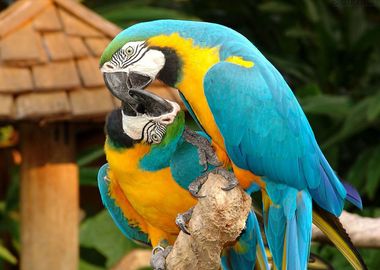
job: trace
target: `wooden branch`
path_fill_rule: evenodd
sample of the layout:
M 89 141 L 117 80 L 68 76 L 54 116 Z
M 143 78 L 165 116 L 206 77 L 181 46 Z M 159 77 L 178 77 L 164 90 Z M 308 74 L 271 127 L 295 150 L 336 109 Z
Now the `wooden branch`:
M 135 249 L 130 252 L 119 261 L 116 265 L 111 268 L 111 270 L 137 270 L 142 268 L 146 268 L 150 266 L 151 250 L 137 249 Z
M 380 218 L 376 218 L 362 217 L 356 214 L 349 213 L 344 210 L 339 219 L 343 225 L 350 237 L 353 243 L 357 247 L 380 248 Z M 318 242 L 327 243 L 331 242 L 327 238 L 317 227 L 313 225 L 313 233 L 312 240 Z
M 199 199 L 197 204 L 194 208 L 193 214 L 188 226 L 191 235 L 189 236 L 181 231 L 171 251 L 166 260 L 167 268 L 169 270 L 175 269 L 176 270 L 184 269 L 188 270 L 205 269 L 220 269 L 220 255 L 223 248 L 227 243 L 232 242 L 236 239 L 244 228 L 246 219 L 251 206 L 251 199 L 239 186 L 230 191 L 223 191 L 221 188 L 227 185 L 227 181 L 222 176 L 210 173 L 208 180 L 203 186 L 200 192 L 201 195 L 208 195 L 204 198 Z
M 215 257 L 222 246 L 218 241 L 207 240 L 207 245 L 202 251 L 202 239 L 194 240 L 195 236 L 205 234 L 208 238 L 210 233 L 213 238 L 219 237 L 215 230 L 208 232 L 213 225 L 205 225 L 206 227 L 202 229 L 202 222 L 206 223 L 206 218 L 202 215 L 220 215 L 219 211 L 225 211 L 223 201 L 217 204 L 222 208 L 215 211 L 206 211 L 214 206 L 205 200 L 212 198 L 206 198 L 200 200 L 197 206 L 199 214 L 194 214 L 190 225 L 190 230 L 194 231 L 194 228 L 199 228 L 203 231 L 195 231 L 191 237 L 181 233 L 175 244 L 175 247 L 167 259 L 168 269 L 198 269 L 198 263 L 204 263 L 203 259 L 208 260 L 208 254 L 209 246 L 214 244 L 218 246 L 213 254 L 213 269 L 218 269 L 219 262 Z M 362 217 L 356 214 L 352 214 L 344 211 L 340 219 L 343 225 L 349 234 L 355 246 L 359 247 L 380 248 L 380 218 L 374 218 Z M 135 250 L 124 257 L 120 263 L 111 270 L 136 270 L 142 267 L 149 266 L 149 262 L 151 254 L 151 250 Z M 202 189 L 201 194 L 213 194 L 218 196 L 222 195 L 219 188 L 225 181 L 218 176 L 211 176 L 212 178 Z M 246 216 L 246 205 L 240 210 L 234 203 L 240 203 L 239 196 L 246 197 L 235 193 L 235 199 L 226 198 L 228 204 L 227 211 L 230 207 L 239 211 L 244 210 L 244 214 L 238 211 L 234 217 L 229 218 L 230 221 L 240 213 L 241 217 L 238 217 L 238 223 L 242 222 L 241 216 Z M 313 225 L 313 241 L 323 243 L 330 243 L 327 238 L 317 227 Z M 205 252 L 205 257 L 197 258 L 197 252 Z M 209 185 L 214 189 L 212 185 L 219 186 L 213 191 L 217 193 L 211 193 Z M 244 199 L 244 204 L 250 200 Z M 215 222 L 221 221 L 216 218 Z M 233 205 L 229 201 L 233 200 Z M 231 235 L 231 239 L 235 237 Z M 224 228 L 217 228 L 218 230 Z

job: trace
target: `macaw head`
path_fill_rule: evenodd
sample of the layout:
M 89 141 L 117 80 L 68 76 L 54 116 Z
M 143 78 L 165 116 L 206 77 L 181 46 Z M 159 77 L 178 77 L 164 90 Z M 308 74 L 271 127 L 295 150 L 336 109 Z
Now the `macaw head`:
M 106 84 L 109 89 L 116 97 L 125 102 L 133 104 L 134 100 L 129 94 L 132 89 L 143 89 L 156 79 L 160 79 L 172 87 L 177 79 L 177 71 L 179 68 L 179 60 L 174 50 L 167 47 L 154 46 L 151 42 L 151 38 L 155 37 L 162 34 L 160 21 L 137 24 L 123 31 L 112 40 L 103 53 L 100 62 L 100 67 Z
M 178 104 L 161 98 L 147 91 L 141 90 L 130 90 L 130 95 L 133 100 L 133 105 L 123 101 L 121 108 L 113 111 L 107 118 L 105 130 L 108 137 L 115 146 L 126 147 L 131 147 L 137 143 L 142 143 L 152 145 L 161 143 L 167 132 L 168 127 L 175 124 L 180 108 Z
M 100 67 L 106 84 L 109 89 L 116 97 L 125 102 L 134 103 L 129 94 L 130 89 L 143 89 L 156 79 L 160 80 L 167 85 L 176 88 L 181 81 L 191 73 L 191 77 L 195 72 L 188 67 L 200 67 L 205 69 L 211 63 L 210 56 L 219 57 L 218 50 L 221 40 L 212 32 L 220 32 L 232 30 L 222 26 L 210 23 L 189 21 L 171 20 L 160 20 L 136 24 L 126 29 L 120 33 L 111 41 L 102 54 L 100 61 Z

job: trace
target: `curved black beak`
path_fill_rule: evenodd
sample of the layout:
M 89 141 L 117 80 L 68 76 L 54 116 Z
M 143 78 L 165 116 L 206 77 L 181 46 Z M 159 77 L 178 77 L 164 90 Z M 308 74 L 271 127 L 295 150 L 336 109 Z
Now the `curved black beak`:
M 172 112 L 174 108 L 172 104 L 160 97 L 149 92 L 145 90 L 138 90 L 134 89 L 129 91 L 129 95 L 132 99 L 132 102 L 123 102 L 123 110 L 126 115 L 135 116 L 138 114 L 146 114 L 153 117 L 156 117 Z
M 134 101 L 130 95 L 128 90 L 135 89 L 142 89 L 149 85 L 153 79 L 148 76 L 132 72 L 128 74 L 128 73 L 120 71 L 121 72 L 104 72 L 103 75 L 104 80 L 107 87 L 111 92 L 115 96 L 122 101 L 130 103 Z

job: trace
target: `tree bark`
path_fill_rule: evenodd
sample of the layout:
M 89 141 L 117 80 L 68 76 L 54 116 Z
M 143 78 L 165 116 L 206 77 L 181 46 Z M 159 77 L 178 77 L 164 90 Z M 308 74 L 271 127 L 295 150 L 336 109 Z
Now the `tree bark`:
M 180 233 L 172 249 L 166 260 L 167 270 L 179 270 L 183 269 L 190 270 L 206 269 L 211 270 L 216 269 L 220 269 L 220 257 L 223 247 L 227 244 L 234 241 L 238 237 L 245 226 L 246 219 L 251 206 L 251 199 L 239 186 L 229 191 L 224 191 L 220 189 L 228 184 L 222 176 L 210 173 L 208 180 L 201 189 L 200 194 L 207 197 L 199 199 L 197 204 L 194 208 L 193 214 L 188 226 L 191 236 L 181 232 Z
M 79 254 L 78 233 L 79 220 L 78 169 L 75 160 L 74 138 L 72 131 L 68 125 L 62 123 L 47 125 L 42 127 L 32 124 L 23 124 L 21 128 L 22 143 L 21 148 L 23 161 L 21 167 L 21 270 L 77 270 Z

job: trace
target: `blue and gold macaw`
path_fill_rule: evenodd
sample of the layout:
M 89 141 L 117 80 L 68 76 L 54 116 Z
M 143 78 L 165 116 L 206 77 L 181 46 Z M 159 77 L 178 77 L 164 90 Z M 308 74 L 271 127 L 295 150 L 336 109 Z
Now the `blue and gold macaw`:
M 277 269 L 305 269 L 308 260 L 311 235 L 312 213 L 312 202 L 337 218 L 341 213 L 346 199 L 361 208 L 361 198 L 354 192 L 347 192 L 319 148 L 307 119 L 289 86 L 277 70 L 250 41 L 240 34 L 229 28 L 216 24 L 200 22 L 169 20 L 158 20 L 134 25 L 123 31 L 107 46 L 101 58 L 100 65 L 107 86 L 114 95 L 130 105 L 135 111 L 139 110 L 136 101 L 130 94 L 131 89 L 143 89 L 156 79 L 178 90 L 187 108 L 199 125 L 210 138 L 219 159 L 226 168 L 231 168 L 243 188 L 247 188 L 254 182 L 262 188 L 263 208 L 266 235 Z M 336 245 L 350 261 L 355 269 L 364 269 L 365 265 L 358 254 L 345 243 Z M 336 232 L 330 231 L 329 237 L 338 244 Z
M 108 117 L 105 130 L 107 135 L 105 146 L 105 152 L 108 163 L 101 168 L 98 175 L 98 184 L 102 200 L 119 229 L 128 237 L 134 241 L 155 247 L 165 247 L 173 244 L 179 232 L 175 221 L 178 213 L 184 212 L 195 205 L 196 201 L 187 190 L 190 183 L 203 173 L 203 167 L 199 163 L 197 148 L 183 139 L 183 135 L 185 127 L 184 114 L 176 103 L 164 100 L 145 91 L 134 91 L 133 96 L 141 101 L 138 115 L 133 111 L 129 105 L 124 104 L 122 109 L 115 110 Z M 254 212 L 250 211 L 245 230 L 233 247 L 226 247 L 225 256 L 222 257 L 223 269 L 253 269 L 257 258 L 259 269 L 269 269 L 259 225 Z

